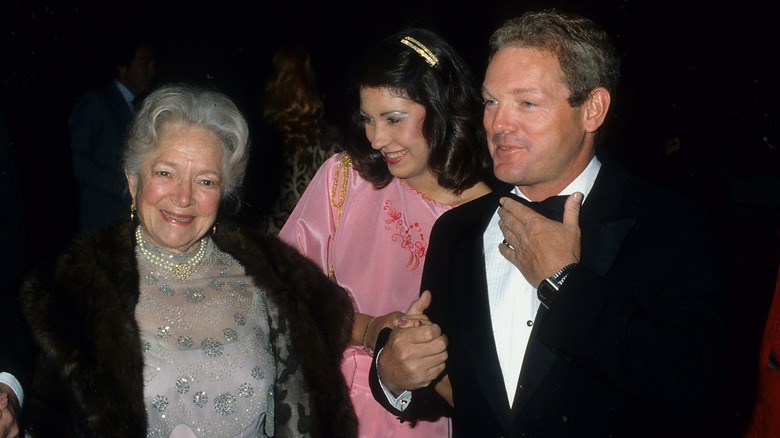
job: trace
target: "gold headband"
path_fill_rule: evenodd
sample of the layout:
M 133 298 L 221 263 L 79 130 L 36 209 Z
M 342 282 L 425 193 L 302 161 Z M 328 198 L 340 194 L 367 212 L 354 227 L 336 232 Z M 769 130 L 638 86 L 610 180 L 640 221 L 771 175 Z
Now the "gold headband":
M 415 39 L 411 37 L 407 36 L 400 40 L 401 43 L 409 47 L 415 51 L 424 58 L 427 63 L 431 66 L 435 66 L 438 62 L 438 58 L 424 45 Z

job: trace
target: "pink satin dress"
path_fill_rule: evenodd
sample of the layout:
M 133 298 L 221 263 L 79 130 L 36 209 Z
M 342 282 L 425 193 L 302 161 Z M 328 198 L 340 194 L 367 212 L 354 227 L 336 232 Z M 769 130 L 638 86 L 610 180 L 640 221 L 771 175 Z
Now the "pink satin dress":
M 351 167 L 346 171 L 347 181 L 344 187 L 344 172 L 337 169 L 343 155 L 339 153 L 332 157 L 320 168 L 278 236 L 315 262 L 327 273 L 332 269 L 333 279 L 351 294 L 356 312 L 377 316 L 385 315 L 393 311 L 404 311 L 419 294 L 419 287 L 431 229 L 436 219 L 451 207 L 427 198 L 397 178 L 384 188 L 377 190 Z M 448 418 L 441 418 L 433 422 L 402 423 L 374 400 L 368 382 L 368 378 L 372 357 L 364 352 L 362 346 L 352 346 L 345 351 L 342 368 L 359 422 L 359 437 L 418 437 L 433 438 L 450 436 L 450 422 Z M 344 202 L 340 209 L 334 206 L 344 193 Z

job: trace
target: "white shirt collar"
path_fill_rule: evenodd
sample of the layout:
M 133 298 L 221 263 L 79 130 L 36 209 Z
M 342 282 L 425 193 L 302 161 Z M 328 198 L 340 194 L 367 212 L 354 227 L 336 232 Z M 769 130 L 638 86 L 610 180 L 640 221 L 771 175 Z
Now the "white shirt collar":
M 114 83 L 122 95 L 132 112 L 133 108 L 133 101 L 135 96 L 122 82 L 117 79 L 113 79 Z
M 583 202 L 590 192 L 600 169 L 601 163 L 595 155 L 594 156 L 586 168 L 566 187 L 558 195 L 569 195 L 575 192 L 580 192 L 584 194 Z M 517 195 L 525 199 L 529 199 L 516 187 L 514 187 L 513 192 Z

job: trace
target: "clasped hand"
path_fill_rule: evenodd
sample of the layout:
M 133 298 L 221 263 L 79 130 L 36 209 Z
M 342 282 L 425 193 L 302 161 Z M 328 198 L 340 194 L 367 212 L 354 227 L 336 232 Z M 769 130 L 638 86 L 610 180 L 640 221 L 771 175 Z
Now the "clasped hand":
M 506 244 L 499 244 L 499 251 L 508 260 L 517 267 L 529 283 L 535 287 L 563 267 L 580 261 L 581 237 L 579 222 L 579 214 L 583 195 L 577 191 L 566 199 L 562 223 L 546 218 L 518 201 L 505 197 L 500 199 L 499 218 L 499 227 L 504 236 Z
M 379 377 L 384 385 L 397 396 L 406 390 L 412 390 L 426 387 L 444 371 L 447 357 L 447 339 L 437 324 L 430 322 L 424 313 L 431 301 L 430 291 L 424 291 L 419 298 L 412 303 L 403 317 L 399 319 L 379 357 L 378 368 Z

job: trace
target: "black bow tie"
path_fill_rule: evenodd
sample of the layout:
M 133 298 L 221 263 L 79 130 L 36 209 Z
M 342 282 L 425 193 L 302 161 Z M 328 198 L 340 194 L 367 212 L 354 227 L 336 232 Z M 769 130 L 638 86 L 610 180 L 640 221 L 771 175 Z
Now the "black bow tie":
M 522 198 L 511 192 L 507 196 L 527 206 L 547 218 L 555 221 L 562 222 L 565 202 L 568 197 L 563 195 L 555 196 L 550 197 L 542 201 L 535 202 Z

